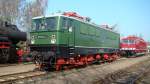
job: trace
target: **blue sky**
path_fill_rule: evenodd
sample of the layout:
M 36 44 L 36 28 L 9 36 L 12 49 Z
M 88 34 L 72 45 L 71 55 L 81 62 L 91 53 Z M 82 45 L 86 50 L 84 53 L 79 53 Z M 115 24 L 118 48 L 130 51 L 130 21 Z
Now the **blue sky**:
M 100 24 L 107 24 L 112 25 L 117 24 L 116 30 L 117 30 L 120 32 L 121 36 L 134 35 L 142 36 L 145 40 L 150 41 L 150 0 L 48 0 L 48 7 L 46 11 L 46 15 L 51 14 L 49 13 L 54 13 L 58 11 L 72 11 L 76 12 L 82 16 L 87 16 L 91 18 L 93 23 Z

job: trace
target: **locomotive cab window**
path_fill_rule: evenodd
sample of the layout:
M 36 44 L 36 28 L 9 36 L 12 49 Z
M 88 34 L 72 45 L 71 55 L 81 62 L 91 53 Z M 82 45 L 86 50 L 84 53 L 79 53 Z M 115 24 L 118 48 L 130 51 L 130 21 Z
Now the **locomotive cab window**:
M 122 40 L 122 43 L 134 44 L 136 42 L 133 40 Z
M 135 43 L 134 40 L 129 40 L 129 44 L 134 44 Z
M 71 19 L 69 19 L 68 24 L 69 29 L 71 27 L 73 27 L 73 20 Z
M 36 31 L 43 30 L 56 30 L 57 20 L 56 22 L 56 17 L 50 17 L 46 18 L 34 19 L 33 18 L 32 26 L 32 30 Z
M 62 29 L 67 29 L 68 27 L 68 23 L 67 18 L 63 18 L 62 23 Z
M 35 30 L 36 31 L 40 29 L 42 20 L 40 19 L 34 19 L 32 25 L 32 30 Z
M 46 29 L 49 30 L 56 30 L 56 26 L 57 20 L 56 22 L 56 17 L 49 17 L 51 18 L 46 18 L 45 21 Z
M 122 43 L 128 43 L 128 40 L 122 40 Z
M 62 23 L 62 29 L 68 29 L 72 27 L 73 27 L 73 20 L 71 19 L 63 18 Z

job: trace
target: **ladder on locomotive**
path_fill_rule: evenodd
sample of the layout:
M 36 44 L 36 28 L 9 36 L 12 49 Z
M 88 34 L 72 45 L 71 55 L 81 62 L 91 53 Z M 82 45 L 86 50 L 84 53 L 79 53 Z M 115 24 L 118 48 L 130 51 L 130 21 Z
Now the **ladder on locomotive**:
M 74 46 L 70 46 L 68 52 L 69 56 L 73 56 L 75 53 L 75 47 Z

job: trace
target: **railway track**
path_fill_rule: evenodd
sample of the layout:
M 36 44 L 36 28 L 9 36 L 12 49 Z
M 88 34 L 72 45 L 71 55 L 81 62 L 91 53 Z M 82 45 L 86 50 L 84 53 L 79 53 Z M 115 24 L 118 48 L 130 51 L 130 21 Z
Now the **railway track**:
M 80 68 L 78 69 L 74 69 L 72 73 L 72 71 L 64 71 L 66 70 L 58 71 L 49 72 L 35 71 L 31 71 L 19 73 L 17 73 L 5 75 L 0 76 L 0 84 L 6 84 L 14 83 L 17 81 L 23 80 L 21 81 L 26 80 L 27 80 L 31 78 L 43 76 L 46 76 L 47 74 L 48 78 L 56 77 L 59 73 L 60 76 L 60 74 L 65 75 L 71 74 L 74 73 L 81 71 L 82 71 L 82 67 L 80 70 Z M 100 67 L 102 67 L 110 64 L 108 63 L 103 63 L 105 64 L 101 64 Z M 121 58 L 116 61 L 119 62 L 124 60 L 127 58 Z M 96 65 L 89 65 L 94 67 L 97 68 L 99 67 Z M 64 74 L 64 72 L 68 72 L 66 73 Z M 87 69 L 89 68 L 88 66 Z
M 28 84 L 39 81 L 41 81 L 37 79 L 41 79 L 44 78 L 44 80 L 47 79 L 54 78 L 54 79 L 61 76 L 64 77 L 65 77 L 72 74 L 79 74 L 81 72 L 82 75 L 82 72 L 85 72 L 85 68 L 74 68 L 71 70 L 67 71 L 61 70 L 63 71 L 46 72 L 36 71 L 32 71 L 20 73 L 11 74 L 0 76 L 0 84 L 16 84 L 16 83 L 18 84 L 18 82 L 22 82 L 22 84 L 23 84 L 28 81 L 32 81 L 27 83 Z M 93 68 L 95 70 L 99 69 L 100 67 L 109 66 L 110 63 L 106 62 L 106 63 L 99 65 L 91 65 L 87 67 L 86 66 L 86 70 Z M 111 63 L 112 64 L 117 64 L 126 60 L 128 60 L 128 58 L 122 58 L 118 59 L 118 60 Z M 99 73 L 101 73 L 100 71 Z
M 17 64 L 0 64 L 0 67 L 4 67 L 13 66 L 19 65 Z
M 122 82 L 118 82 L 116 83 L 120 83 L 123 84 L 121 83 L 125 84 L 123 83 L 128 84 L 139 84 L 138 81 L 140 81 L 143 77 L 144 79 L 145 74 L 149 73 L 150 71 L 150 66 L 149 66 L 144 69 L 138 72 L 132 72 L 130 75 L 129 73 L 129 77 Z
M 45 72 L 37 71 L 30 71 L 28 72 L 18 73 L 5 75 L 1 76 L 0 77 L 0 84 L 9 84 L 19 80 L 25 79 L 37 76 L 40 76 L 46 74 Z
M 0 64 L 0 67 L 6 67 L 13 66 L 17 66 L 23 64 L 21 65 L 33 64 L 32 62 L 23 62 L 25 63 L 17 64 Z
M 119 84 L 142 84 L 138 82 L 140 81 L 144 78 L 146 74 L 150 73 L 150 60 L 148 60 L 150 59 L 146 60 L 131 67 L 124 70 L 120 71 L 115 74 L 110 75 L 110 80 L 105 80 L 107 81 L 111 81 L 108 83 Z
M 145 77 L 146 74 L 150 73 L 150 66 L 147 66 L 149 67 L 145 67 L 147 68 L 137 76 L 131 81 L 131 84 L 138 84 L 138 83 L 141 79 Z

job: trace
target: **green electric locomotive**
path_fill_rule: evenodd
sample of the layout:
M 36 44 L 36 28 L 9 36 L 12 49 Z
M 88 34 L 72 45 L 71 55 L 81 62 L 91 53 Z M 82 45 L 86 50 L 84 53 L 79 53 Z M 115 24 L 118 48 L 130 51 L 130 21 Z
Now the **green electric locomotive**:
M 44 69 L 48 70 L 52 68 L 59 70 L 65 67 L 86 65 L 100 60 L 112 60 L 116 59 L 116 56 L 119 51 L 120 36 L 119 33 L 114 32 L 114 31 L 107 26 L 100 26 L 93 23 L 91 23 L 89 18 L 79 16 L 79 15 L 74 12 L 66 12 L 62 14 L 55 14 L 50 16 L 46 16 L 34 17 L 32 20 L 32 29 L 30 33 L 31 39 L 30 50 L 32 54 L 34 62 L 38 65 L 40 69 Z

